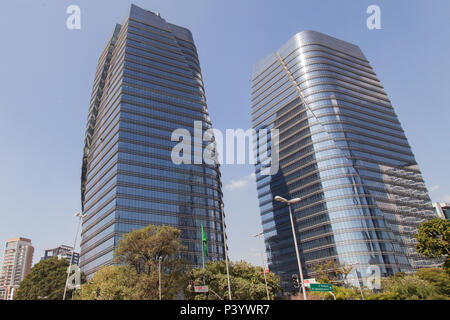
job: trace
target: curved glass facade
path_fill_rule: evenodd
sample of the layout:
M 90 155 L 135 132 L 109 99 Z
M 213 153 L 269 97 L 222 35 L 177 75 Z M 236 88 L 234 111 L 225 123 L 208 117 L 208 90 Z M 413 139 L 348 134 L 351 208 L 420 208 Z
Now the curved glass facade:
M 276 52 L 263 59 L 255 66 L 252 82 L 252 120 L 254 129 L 279 129 L 279 161 L 280 169 L 276 175 L 266 176 L 260 174 L 263 165 L 259 161 L 256 166 L 257 186 L 266 247 L 271 270 L 282 276 L 284 288 L 291 288 L 291 274 L 299 274 L 287 205 L 273 200 L 275 196 L 302 199 L 292 206 L 296 233 L 305 277 L 314 277 L 314 265 L 333 258 L 342 264 L 359 263 L 358 272 L 363 284 L 369 275 L 368 266 L 377 266 L 384 277 L 400 271 L 409 272 L 415 268 L 432 266 L 436 263 L 416 253 L 414 235 L 420 222 L 436 217 L 418 166 L 401 126 L 386 94 L 371 66 L 357 46 L 313 31 L 306 31 L 297 34 Z M 255 141 L 257 158 L 265 142 Z
M 215 260 L 224 259 L 224 244 L 220 207 L 222 197 L 219 167 L 204 164 L 176 165 L 171 160 L 172 149 L 178 142 L 171 142 L 172 131 L 179 128 L 194 132 L 194 122 L 198 121 L 204 130 L 211 129 L 196 48 L 190 30 L 167 23 L 158 15 L 132 5 L 127 21 L 122 25 L 117 25 L 113 35 L 100 58 L 95 78 L 86 134 L 82 176 L 82 195 L 83 213 L 87 215 L 83 222 L 80 264 L 82 270 L 90 278 L 100 266 L 111 264 L 114 250 L 121 235 L 149 224 L 164 224 L 182 229 L 182 241 L 186 249 L 182 256 L 194 265 L 202 265 L 202 239 L 200 225 L 204 226 L 208 241 L 209 258 Z

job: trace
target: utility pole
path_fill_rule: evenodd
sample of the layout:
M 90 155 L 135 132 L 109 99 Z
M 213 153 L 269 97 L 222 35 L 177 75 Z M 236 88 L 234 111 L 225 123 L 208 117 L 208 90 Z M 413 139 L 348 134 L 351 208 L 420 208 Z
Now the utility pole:
M 293 218 L 292 213 L 291 205 L 301 201 L 301 199 L 299 198 L 288 200 L 279 196 L 275 196 L 274 200 L 288 204 L 291 224 L 294 241 L 297 260 L 299 270 L 301 281 L 301 286 L 303 293 L 304 300 L 308 300 L 306 294 L 304 283 L 303 271 L 302 270 L 301 260 L 298 248 L 297 240 L 295 230 Z
M 70 263 L 66 280 L 66 284 L 64 289 L 63 300 L 67 299 L 66 298 L 67 289 L 70 275 L 71 275 L 72 270 L 72 266 L 73 262 L 74 254 L 75 249 L 79 231 L 82 221 L 82 220 L 87 216 L 80 213 L 75 213 L 74 217 L 75 216 L 79 218 L 79 221 L 75 237 L 74 244 L 72 251 L 72 253 Z
M 221 207 L 222 223 L 222 229 L 224 241 L 225 252 L 225 256 L 226 268 L 227 276 L 228 288 L 229 300 L 232 300 L 231 289 L 230 280 L 229 269 L 228 256 L 227 239 L 225 231 L 225 224 L 224 205 L 225 204 L 221 203 Z
M 159 300 L 162 300 L 161 289 L 161 266 L 162 256 L 159 256 L 158 263 L 159 261 L 158 265 L 159 281 Z
M 265 260 L 263 254 L 263 249 L 260 249 L 261 258 L 262 262 L 264 276 L 266 292 L 267 296 L 267 300 L 270 300 L 270 298 L 267 281 L 266 273 L 266 269 L 267 269 Z M 260 237 L 261 236 L 265 233 L 262 232 L 258 234 L 253 237 L 258 237 L 259 240 L 261 240 Z M 261 244 L 260 242 L 260 246 L 261 248 Z
M 357 268 L 356 267 L 355 272 L 357 281 L 359 290 L 360 290 L 360 295 L 361 293 L 362 300 L 365 300 L 361 286 L 358 273 Z M 357 266 L 359 263 L 357 262 L 349 265 L 353 270 L 353 266 Z

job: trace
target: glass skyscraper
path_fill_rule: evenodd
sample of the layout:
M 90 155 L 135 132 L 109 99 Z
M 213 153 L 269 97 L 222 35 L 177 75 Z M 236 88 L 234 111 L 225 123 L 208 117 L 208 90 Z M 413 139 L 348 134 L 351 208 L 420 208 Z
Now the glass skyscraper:
M 265 176 L 260 173 L 264 165 L 263 158 L 256 166 L 257 185 L 261 216 L 270 269 L 282 277 L 284 288 L 292 287 L 291 275 L 299 273 L 287 204 L 273 201 L 273 197 L 300 198 L 300 202 L 293 205 L 294 224 L 305 277 L 314 277 L 314 265 L 333 259 L 342 265 L 359 263 L 355 269 L 363 282 L 378 269 L 381 276 L 391 275 L 399 271 L 410 272 L 416 268 L 433 266 L 434 262 L 416 253 L 414 235 L 420 223 L 436 217 L 417 163 L 393 108 L 381 84 L 366 58 L 357 46 L 314 31 L 305 31 L 297 34 L 279 49 L 256 64 L 253 71 L 251 112 L 253 129 L 279 129 L 279 171 L 275 175 Z M 258 157 L 265 145 L 254 136 Z
M 202 265 L 202 248 L 201 225 L 203 225 L 208 239 L 209 260 L 220 260 L 224 258 L 224 244 L 220 206 L 222 199 L 219 167 L 205 164 L 174 164 L 171 159 L 172 148 L 179 142 L 171 142 L 172 131 L 181 128 L 194 133 L 194 122 L 200 123 L 202 131 L 211 129 L 198 56 L 191 32 L 187 29 L 168 23 L 157 14 L 132 5 L 124 25 L 117 25 L 98 62 L 89 111 L 83 160 L 81 193 L 83 213 L 87 215 L 83 222 L 80 265 L 83 272 L 90 278 L 101 266 L 111 264 L 114 250 L 122 234 L 152 224 L 165 224 L 182 229 L 182 241 L 186 249 L 181 255 L 193 265 Z M 198 159 L 202 154 L 191 156 Z

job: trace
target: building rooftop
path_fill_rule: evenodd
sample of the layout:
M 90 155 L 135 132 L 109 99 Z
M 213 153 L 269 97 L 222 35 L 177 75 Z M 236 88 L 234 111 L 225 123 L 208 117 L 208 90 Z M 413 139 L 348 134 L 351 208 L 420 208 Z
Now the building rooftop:
M 31 239 L 20 237 L 16 238 L 7 239 L 9 240 L 6 242 L 22 241 L 26 242 L 30 242 L 31 244 Z

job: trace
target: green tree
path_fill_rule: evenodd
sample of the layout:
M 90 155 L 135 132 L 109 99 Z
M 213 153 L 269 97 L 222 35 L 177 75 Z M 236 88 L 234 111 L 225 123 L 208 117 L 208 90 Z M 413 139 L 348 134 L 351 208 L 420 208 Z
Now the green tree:
M 353 286 L 347 287 L 341 285 L 339 286 L 333 286 L 333 292 L 336 298 L 336 300 L 362 300 L 362 298 L 361 293 L 359 288 Z M 365 288 L 362 288 L 364 299 L 368 299 L 373 293 L 372 291 Z M 325 293 L 324 295 L 324 299 L 327 300 L 334 300 L 334 297 L 329 293 Z
M 327 283 L 331 284 L 336 283 L 342 283 L 347 277 L 350 272 L 351 272 L 352 268 L 347 266 L 342 265 L 335 260 L 328 260 L 321 263 L 316 264 L 311 267 L 316 280 L 320 283 Z
M 450 298 L 450 275 L 442 269 L 438 268 L 427 268 L 425 269 L 420 269 L 415 273 L 417 277 L 430 283 L 435 287 L 439 294 Z
M 313 274 L 318 283 L 324 283 L 333 284 L 333 292 L 337 300 L 362 300 L 361 291 L 362 290 L 365 298 L 374 293 L 366 288 L 360 288 L 347 285 L 347 277 L 352 270 L 351 266 L 342 265 L 337 260 L 328 260 L 311 266 L 314 273 Z M 325 293 L 307 292 L 315 300 L 319 300 L 316 298 L 320 295 L 320 299 L 329 300 L 334 300 L 334 296 L 329 293 Z
M 345 287 L 341 285 L 333 285 L 333 293 L 337 300 L 362 300 L 361 294 L 359 288 L 353 287 Z M 333 295 L 327 292 L 314 292 L 307 289 L 306 295 L 308 300 L 334 300 Z M 303 294 L 301 293 L 291 297 L 291 300 L 303 300 Z M 374 293 L 367 289 L 363 289 L 365 299 Z
M 136 288 L 139 282 L 139 277 L 134 269 L 127 266 L 107 266 L 97 271 L 91 281 L 83 285 L 77 293 L 76 298 L 83 300 L 135 300 L 140 298 L 139 292 Z
M 450 248 L 449 246 L 450 232 L 450 223 L 448 220 L 438 218 L 422 223 L 418 230 L 417 236 L 415 236 L 418 241 L 416 248 L 418 252 L 428 257 L 433 258 L 445 258 L 444 269 L 448 272 L 450 272 L 450 262 L 448 257 Z
M 448 299 L 436 285 L 424 279 L 432 275 L 432 273 L 423 272 L 418 274 L 398 274 L 389 278 L 382 279 L 382 292 L 378 294 L 375 294 L 369 297 L 370 300 L 439 300 Z
M 33 266 L 30 272 L 20 284 L 19 288 L 16 292 L 14 299 L 17 300 L 36 300 L 40 299 L 53 300 L 62 300 L 67 277 L 67 271 L 69 264 L 65 259 L 58 259 L 57 256 L 49 259 L 40 261 L 40 262 Z M 71 299 L 72 295 L 72 290 L 67 290 L 66 299 Z M 84 276 L 82 273 L 81 277 L 81 281 L 84 282 Z
M 119 242 L 114 254 L 114 261 L 116 265 L 101 269 L 96 273 L 91 281 L 82 287 L 80 299 L 129 300 L 154 300 L 159 299 L 159 264 L 161 256 L 161 287 L 162 299 L 168 300 L 176 298 L 183 290 L 183 286 L 187 283 L 186 274 L 188 270 L 188 263 L 179 257 L 183 248 L 180 241 L 181 231 L 171 227 L 150 225 L 144 228 L 125 234 Z M 99 288 L 99 295 L 97 298 L 97 288 Z
M 232 299 L 237 300 L 266 300 L 267 296 L 264 278 L 263 268 L 254 266 L 244 261 L 229 263 L 230 283 Z M 190 292 L 188 286 L 185 287 L 185 298 L 192 300 L 207 300 L 228 299 L 228 286 L 225 261 L 219 261 L 215 262 L 208 262 L 204 269 L 197 268 L 191 270 L 188 276 L 190 280 L 194 281 L 196 285 L 208 285 L 219 297 L 211 292 L 206 295 Z M 274 274 L 270 272 L 266 274 L 270 298 L 274 299 L 275 295 L 281 291 L 280 282 L 280 278 Z

